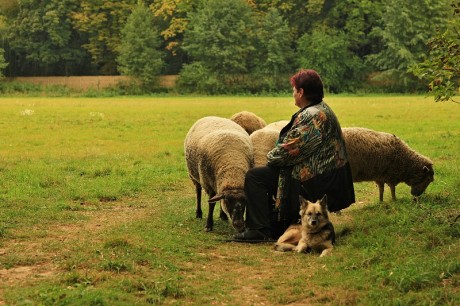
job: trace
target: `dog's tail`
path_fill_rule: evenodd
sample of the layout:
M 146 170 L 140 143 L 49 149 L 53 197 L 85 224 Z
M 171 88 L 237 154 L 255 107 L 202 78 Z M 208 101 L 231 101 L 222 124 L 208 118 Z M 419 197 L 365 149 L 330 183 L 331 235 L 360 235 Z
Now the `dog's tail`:
M 289 243 L 277 242 L 274 246 L 274 250 L 280 252 L 286 252 L 291 251 L 295 249 L 296 245 L 290 244 Z

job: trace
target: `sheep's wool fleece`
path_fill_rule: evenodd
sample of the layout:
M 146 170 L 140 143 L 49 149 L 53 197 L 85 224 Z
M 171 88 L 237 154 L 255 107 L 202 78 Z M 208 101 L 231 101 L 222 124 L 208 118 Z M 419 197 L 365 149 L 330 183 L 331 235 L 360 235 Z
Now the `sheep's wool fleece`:
M 398 137 L 392 134 L 373 130 L 365 128 L 351 127 L 342 129 L 351 165 L 354 182 L 364 181 L 381 180 L 395 184 L 405 180 L 409 177 L 416 175 L 415 169 L 422 170 L 423 166 L 432 164 L 431 160 L 413 150 L 403 141 Z
M 230 119 L 242 127 L 243 127 L 246 132 L 250 135 L 255 131 L 265 127 L 267 122 L 255 114 L 251 112 L 246 111 L 242 111 L 233 115 Z
M 252 142 L 254 154 L 254 166 L 265 166 L 267 163 L 267 153 L 275 147 L 279 137 L 279 130 L 278 130 L 272 126 L 268 125 L 267 126 L 254 132 L 249 136 Z
M 200 184 L 208 194 L 213 192 L 218 193 L 228 188 L 243 188 L 245 172 L 253 165 L 253 151 L 249 136 L 243 128 L 229 119 L 210 116 L 198 120 L 190 129 L 185 139 L 184 146 L 187 166 L 191 179 Z

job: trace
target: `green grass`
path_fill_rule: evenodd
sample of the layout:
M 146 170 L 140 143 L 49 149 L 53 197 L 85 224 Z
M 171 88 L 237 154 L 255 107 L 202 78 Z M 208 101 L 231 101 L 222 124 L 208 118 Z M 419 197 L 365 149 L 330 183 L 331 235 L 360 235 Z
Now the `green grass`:
M 460 299 L 460 219 L 454 220 L 460 213 L 460 107 L 452 103 L 434 103 L 432 99 L 419 96 L 331 96 L 326 99 L 336 112 L 343 127 L 358 126 L 394 133 L 406 141 L 411 147 L 434 160 L 435 179 L 418 203 L 412 202 L 408 185 L 397 185 L 397 201 L 392 203 L 388 189 L 383 203 L 378 202 L 378 188 L 372 183 L 355 184 L 357 202 L 341 214 L 332 216 L 338 236 L 333 256 L 319 259 L 318 254 L 276 254 L 268 244 L 250 245 L 224 242 L 233 234 L 232 226 L 219 220 L 216 211 L 214 232 L 203 232 L 205 220 L 195 220 L 194 188 L 188 178 L 184 160 L 183 141 L 190 126 L 199 118 L 209 115 L 228 117 L 242 110 L 252 111 L 269 122 L 288 119 L 296 109 L 290 96 L 282 97 L 154 97 L 70 98 L 20 97 L 0 98 L 0 303 L 11 305 L 69 305 L 228 304 L 233 305 L 302 303 L 306 304 L 415 305 L 456 305 Z

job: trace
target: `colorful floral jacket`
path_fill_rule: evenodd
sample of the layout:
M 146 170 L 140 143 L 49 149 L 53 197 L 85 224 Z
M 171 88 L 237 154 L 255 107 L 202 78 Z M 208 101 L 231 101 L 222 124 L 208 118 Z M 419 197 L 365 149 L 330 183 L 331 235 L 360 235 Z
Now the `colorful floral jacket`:
M 340 125 L 332 109 L 325 102 L 321 102 L 315 105 L 306 107 L 300 110 L 292 116 L 290 123 L 281 131 L 279 140 L 276 145 L 267 155 L 268 161 L 267 165 L 283 168 L 292 168 L 291 176 L 295 179 L 304 182 L 320 174 L 326 173 L 345 165 L 348 160 L 343 137 Z M 282 199 L 281 199 L 285 176 L 285 171 L 281 171 L 277 197 L 277 207 Z

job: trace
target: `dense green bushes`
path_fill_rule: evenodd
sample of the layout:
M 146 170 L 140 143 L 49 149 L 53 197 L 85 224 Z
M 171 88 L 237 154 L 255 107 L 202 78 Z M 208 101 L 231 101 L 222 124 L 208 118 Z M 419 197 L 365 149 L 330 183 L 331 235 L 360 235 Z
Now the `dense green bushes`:
M 361 92 L 374 88 L 379 91 L 411 92 L 425 90 L 426 86 L 414 76 L 412 67 L 426 60 L 429 49 L 426 44 L 439 30 L 442 34 L 455 19 L 449 6 L 459 0 L 417 0 L 406 4 L 396 0 L 383 1 L 353 0 L 334 1 L 316 0 L 305 1 L 297 0 L 276 1 L 254 0 L 196 0 L 154 1 L 124 0 L 120 1 L 66 0 L 22 1 L 8 0 L 0 3 L 0 50 L 4 49 L 7 66 L 0 60 L 0 68 L 7 77 L 22 76 L 116 75 L 120 73 L 136 77 L 141 83 L 141 92 L 158 91 L 157 74 L 180 74 L 179 91 L 213 94 L 275 92 L 289 90 L 288 76 L 300 68 L 315 68 L 321 75 L 329 92 Z M 127 87 L 138 87 L 138 83 Z

